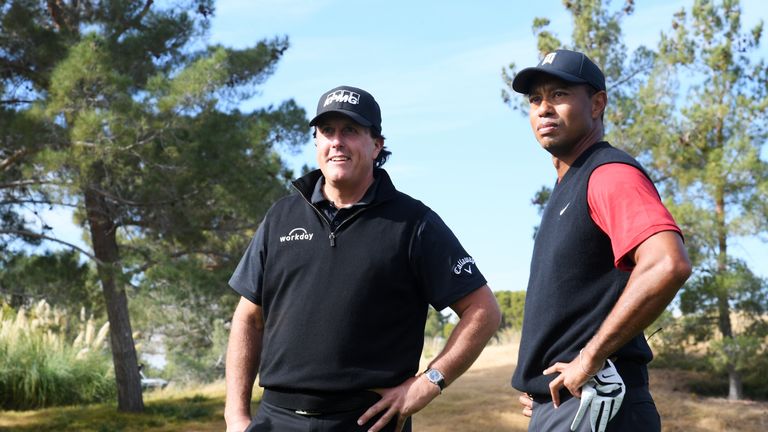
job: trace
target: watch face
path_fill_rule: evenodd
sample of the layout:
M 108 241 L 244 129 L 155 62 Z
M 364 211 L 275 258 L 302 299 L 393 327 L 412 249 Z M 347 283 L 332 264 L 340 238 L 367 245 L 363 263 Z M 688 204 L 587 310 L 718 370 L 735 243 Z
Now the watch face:
M 427 373 L 429 380 L 433 382 L 437 382 L 441 380 L 443 378 L 442 377 L 439 371 L 435 370 L 429 370 Z

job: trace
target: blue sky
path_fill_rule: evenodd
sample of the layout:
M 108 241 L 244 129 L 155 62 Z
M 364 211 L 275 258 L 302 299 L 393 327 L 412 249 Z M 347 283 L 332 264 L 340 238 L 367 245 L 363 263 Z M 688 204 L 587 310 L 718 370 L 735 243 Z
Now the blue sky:
M 493 289 L 521 290 L 526 287 L 531 252 L 533 226 L 538 223 L 538 214 L 529 201 L 537 189 L 553 183 L 555 174 L 549 155 L 535 141 L 526 118 L 508 108 L 501 100 L 501 68 L 512 62 L 524 67 L 537 63 L 536 42 L 530 28 L 534 17 L 549 17 L 559 39 L 570 42 L 570 18 L 559 0 L 450 2 L 438 1 L 260 0 L 219 0 L 211 31 L 211 41 L 239 48 L 276 35 L 289 35 L 291 45 L 271 78 L 265 83 L 260 94 L 245 104 L 245 109 L 293 98 L 312 115 L 321 92 L 341 84 L 363 87 L 374 95 L 382 107 L 383 131 L 393 155 L 385 166 L 399 189 L 425 202 L 442 217 L 477 261 Z M 661 30 L 669 27 L 671 14 L 693 1 L 638 1 L 635 13 L 623 22 L 624 41 L 631 49 L 641 44 L 654 47 Z M 758 264 L 768 256 L 768 245 L 755 239 L 732 245 L 735 252 L 749 260 L 754 269 L 768 275 Z M 768 7 L 759 0 L 743 1 L 745 29 L 768 15 Z M 304 151 L 289 160 L 297 167 L 305 163 L 315 167 L 314 148 L 309 142 Z M 768 58 L 764 45 L 762 58 Z
M 532 244 L 532 231 L 539 218 L 529 199 L 543 185 L 553 184 L 555 173 L 549 156 L 535 141 L 526 118 L 504 105 L 500 96 L 503 85 L 500 76 L 502 68 L 512 62 L 523 67 L 537 63 L 536 42 L 530 28 L 534 17 L 548 17 L 559 39 L 570 42 L 570 18 L 559 0 L 525 2 L 504 0 L 465 2 L 425 1 L 275 0 L 218 0 L 209 41 L 233 47 L 250 46 L 264 38 L 287 35 L 291 44 L 275 71 L 255 97 L 242 104 L 243 111 L 293 98 L 313 116 L 319 94 L 338 85 L 354 85 L 372 92 L 383 110 L 383 131 L 393 155 L 385 167 L 400 190 L 425 202 L 444 219 L 473 256 L 494 290 L 520 290 L 526 287 Z M 638 0 L 635 13 L 623 22 L 624 41 L 631 50 L 640 44 L 654 47 L 661 30 L 668 28 L 671 14 L 693 1 L 669 0 Z M 768 277 L 764 264 L 768 254 L 768 245 L 753 238 L 731 245 L 731 250 L 748 260 L 754 270 Z M 743 1 L 745 29 L 768 16 L 768 6 L 761 0 Z M 309 141 L 302 152 L 286 159 L 296 168 L 305 163 L 315 167 L 314 147 Z M 63 220 L 54 232 L 64 239 L 80 239 Z M 768 59 L 765 41 L 761 56 Z M 614 0 L 614 7 L 624 3 Z

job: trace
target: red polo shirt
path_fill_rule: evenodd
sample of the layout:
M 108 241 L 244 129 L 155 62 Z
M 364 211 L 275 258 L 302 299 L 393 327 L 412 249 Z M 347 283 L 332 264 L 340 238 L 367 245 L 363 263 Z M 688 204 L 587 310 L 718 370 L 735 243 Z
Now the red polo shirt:
M 638 168 L 622 163 L 612 163 L 600 166 L 593 171 L 588 184 L 588 203 L 592 220 L 611 238 L 616 267 L 629 271 L 635 266 L 630 254 L 636 247 L 654 234 L 664 231 L 674 231 L 683 236 L 672 216 L 662 203 L 654 185 Z

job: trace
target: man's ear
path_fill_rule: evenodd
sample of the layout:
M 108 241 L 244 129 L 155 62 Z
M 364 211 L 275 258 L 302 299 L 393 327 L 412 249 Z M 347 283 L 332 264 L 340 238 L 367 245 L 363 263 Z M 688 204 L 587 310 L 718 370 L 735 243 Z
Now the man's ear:
M 374 150 L 373 159 L 375 160 L 378 156 L 384 146 L 384 140 L 380 138 L 374 138 L 375 152 Z
M 605 109 L 607 105 L 607 93 L 604 91 L 599 91 L 591 97 L 592 107 L 592 118 L 595 119 L 601 118 Z

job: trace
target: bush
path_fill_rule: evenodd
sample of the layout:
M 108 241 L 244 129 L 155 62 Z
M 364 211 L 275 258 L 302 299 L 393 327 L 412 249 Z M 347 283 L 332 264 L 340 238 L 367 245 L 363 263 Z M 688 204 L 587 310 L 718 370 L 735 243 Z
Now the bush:
M 113 399 L 115 394 L 114 380 L 109 356 L 104 353 L 103 347 L 108 328 L 105 323 L 97 333 L 93 318 L 86 320 L 82 313 L 80 323 L 80 331 L 73 343 L 67 343 L 64 336 L 70 328 L 67 318 L 62 312 L 50 308 L 46 302 L 42 301 L 29 313 L 23 308 L 16 313 L 7 308 L 0 309 L 0 408 L 11 410 L 33 409 L 51 406 L 92 403 Z
M 661 329 L 649 340 L 654 352 L 654 360 L 650 365 L 654 367 L 701 372 L 702 378 L 689 381 L 687 387 L 696 394 L 707 396 L 724 396 L 728 394 L 728 383 L 727 360 L 731 362 L 741 374 L 744 393 L 748 398 L 764 400 L 768 399 L 768 375 L 763 371 L 768 370 L 768 338 L 763 335 L 738 335 L 728 340 L 723 339 L 717 332 L 714 326 L 707 327 L 696 324 L 698 320 L 690 316 L 675 317 L 667 310 L 649 329 Z
M 186 346 L 166 346 L 167 352 L 167 363 L 164 369 L 164 376 L 171 377 L 174 382 L 187 383 L 199 382 L 198 383 L 210 382 L 224 377 L 225 369 L 224 361 L 226 353 L 229 332 L 223 320 L 214 320 L 212 333 L 206 336 L 206 345 L 190 347 Z
M 507 329 L 516 330 L 520 330 L 522 327 L 524 307 L 526 291 L 493 291 L 498 303 L 502 314 L 502 322 L 499 329 L 500 332 Z

